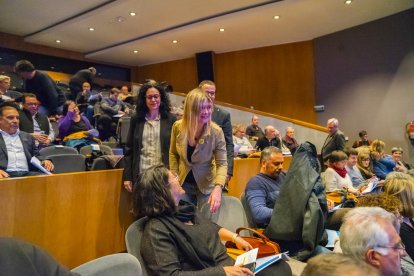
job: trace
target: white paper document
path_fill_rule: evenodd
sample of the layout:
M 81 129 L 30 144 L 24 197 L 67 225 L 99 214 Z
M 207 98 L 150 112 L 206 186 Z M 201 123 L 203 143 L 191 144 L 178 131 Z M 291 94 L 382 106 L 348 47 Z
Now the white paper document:
M 243 254 L 238 256 L 235 262 L 235 265 L 242 265 L 249 264 L 255 262 L 256 262 L 254 273 L 258 273 L 267 267 L 276 262 L 282 259 L 286 260 L 290 259 L 289 258 L 286 253 L 283 253 L 269 256 L 261 258 L 257 258 L 258 251 L 258 247 L 254 249 L 249 251 Z
M 33 156 L 30 161 L 32 165 L 33 165 L 37 168 L 42 172 L 46 174 L 52 174 L 52 173 L 48 171 L 42 166 L 41 162 L 37 157 Z

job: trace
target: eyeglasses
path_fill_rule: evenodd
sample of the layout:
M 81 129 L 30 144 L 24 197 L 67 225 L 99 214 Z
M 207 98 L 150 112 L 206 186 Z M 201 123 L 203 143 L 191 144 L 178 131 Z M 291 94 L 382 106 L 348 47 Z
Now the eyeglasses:
M 388 246 L 389 247 L 385 246 L 377 246 L 373 248 L 374 250 L 378 248 L 381 249 L 381 248 L 386 249 L 388 249 L 397 250 L 400 255 L 402 255 L 406 254 L 405 248 L 404 244 L 400 243 L 396 244 L 398 245 L 392 247 Z
M 146 99 L 151 100 L 153 99 L 157 100 L 161 97 L 160 96 L 159 94 L 156 94 L 152 95 L 148 95 L 147 94 Z
M 370 159 L 368 158 L 364 158 L 366 159 L 362 159 L 362 161 L 370 161 Z

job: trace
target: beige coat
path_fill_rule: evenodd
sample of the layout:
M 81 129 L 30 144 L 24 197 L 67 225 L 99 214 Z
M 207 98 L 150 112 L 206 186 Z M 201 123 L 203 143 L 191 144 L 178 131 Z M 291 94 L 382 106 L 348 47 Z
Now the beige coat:
M 227 170 L 226 143 L 222 129 L 216 124 L 212 122 L 209 129 L 208 127 L 199 140 L 191 158 L 191 164 L 187 158 L 187 149 L 188 143 L 181 131 L 181 124 L 182 120 L 175 122 L 172 128 L 169 156 L 169 160 L 170 170 L 178 174 L 180 178 L 180 182 L 182 185 L 188 173 L 192 170 L 195 180 L 200 191 L 204 194 L 210 194 L 213 189 L 215 184 L 224 185 L 226 180 Z

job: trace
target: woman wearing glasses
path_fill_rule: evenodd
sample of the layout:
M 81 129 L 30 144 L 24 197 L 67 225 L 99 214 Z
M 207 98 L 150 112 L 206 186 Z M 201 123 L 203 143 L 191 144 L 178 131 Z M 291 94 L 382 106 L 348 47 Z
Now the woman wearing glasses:
M 175 123 L 172 130 L 170 150 L 170 169 L 180 176 L 181 184 L 186 193 L 184 200 L 199 206 L 200 209 L 205 203 L 210 203 L 210 210 L 213 214 L 219 209 L 221 202 L 222 188 L 226 182 L 227 170 L 226 143 L 222 129 L 218 125 L 211 121 L 211 117 L 213 104 L 209 96 L 198 87 L 188 93 L 184 105 L 184 112 L 183 119 Z
M 168 167 L 169 161 L 169 150 L 172 124 L 177 120 L 170 112 L 170 102 L 168 96 L 163 88 L 158 83 L 146 83 L 141 88 L 138 95 L 136 112 L 131 119 L 129 131 L 126 146 L 125 156 L 124 185 L 125 189 L 132 193 L 132 187 L 139 173 L 148 168 L 155 165 L 162 164 Z
M 358 156 L 357 162 L 357 166 L 361 173 L 362 177 L 366 180 L 371 178 L 375 175 L 374 174 L 372 170 L 371 161 L 370 155 L 367 153 L 360 153 Z

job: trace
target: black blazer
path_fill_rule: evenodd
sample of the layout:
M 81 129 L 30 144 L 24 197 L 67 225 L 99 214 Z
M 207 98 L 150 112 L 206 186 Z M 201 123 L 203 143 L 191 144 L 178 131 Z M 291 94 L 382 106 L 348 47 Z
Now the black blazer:
M 140 172 L 139 163 L 140 165 L 140 158 L 142 146 L 142 139 L 145 121 L 145 119 L 143 120 L 138 119 L 136 115 L 131 118 L 131 119 L 126 146 L 126 149 L 124 157 L 125 161 L 125 167 L 123 177 L 124 181 L 132 181 L 134 184 Z M 169 114 L 167 118 L 161 118 L 160 123 L 160 138 L 162 158 L 163 164 L 167 167 L 169 167 L 169 149 L 170 145 L 171 133 L 172 126 L 176 120 L 176 117 L 170 114 Z
M 233 176 L 233 168 L 234 148 L 232 132 L 232 126 L 231 122 L 230 113 L 215 106 L 212 115 L 212 121 L 214 122 L 222 128 L 225 137 L 227 156 L 227 165 L 228 163 L 227 171 L 227 175 Z
M 29 134 L 23 131 L 20 131 L 19 136 L 21 140 L 24 150 L 30 171 L 34 171 L 38 170 L 35 167 L 31 165 L 30 160 L 31 158 L 37 154 L 37 150 L 35 144 L 34 138 Z M 8 154 L 5 142 L 2 135 L 0 133 L 0 169 L 5 171 L 7 169 L 8 161 Z
M 344 150 L 346 142 L 346 140 L 344 134 L 339 130 L 338 130 L 332 135 L 328 135 L 328 136 L 325 141 L 321 151 L 321 155 L 324 163 L 329 157 L 332 152 L 336 150 Z

